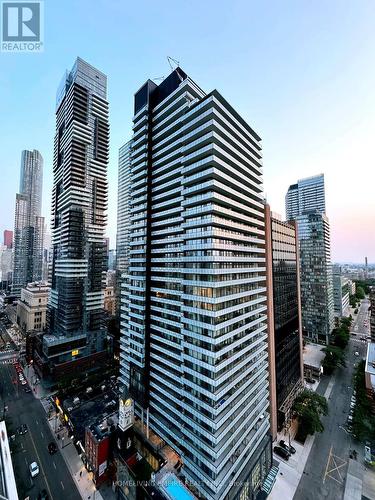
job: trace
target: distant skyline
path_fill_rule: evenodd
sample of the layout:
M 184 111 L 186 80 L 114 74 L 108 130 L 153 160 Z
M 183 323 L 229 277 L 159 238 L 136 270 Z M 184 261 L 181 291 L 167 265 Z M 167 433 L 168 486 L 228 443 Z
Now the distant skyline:
M 184 70 L 208 92 L 216 87 L 263 139 L 265 193 L 272 210 L 285 216 L 284 201 L 288 186 L 300 178 L 325 173 L 327 213 L 331 224 L 332 260 L 362 263 L 366 255 L 370 263 L 375 261 L 375 209 L 373 155 L 373 139 L 375 132 L 375 69 L 372 62 L 375 51 L 375 3 L 362 0 L 354 3 L 330 2 L 287 2 L 217 1 L 178 3 L 167 0 L 158 5 L 142 0 L 134 4 L 113 0 L 52 2 L 47 0 L 45 4 L 45 52 L 38 54 L 22 54 L 0 53 L 0 94 L 2 154 L 1 159 L 0 231 L 13 230 L 15 197 L 19 184 L 21 153 L 23 149 L 38 149 L 45 159 L 42 215 L 49 221 L 51 200 L 53 140 L 55 125 L 55 95 L 63 74 L 78 55 L 108 75 L 111 135 L 110 145 L 108 233 L 111 248 L 115 247 L 118 150 L 131 136 L 133 95 L 146 80 L 166 76 L 170 71 L 166 56 L 177 59 Z M 69 29 L 69 44 L 65 35 Z

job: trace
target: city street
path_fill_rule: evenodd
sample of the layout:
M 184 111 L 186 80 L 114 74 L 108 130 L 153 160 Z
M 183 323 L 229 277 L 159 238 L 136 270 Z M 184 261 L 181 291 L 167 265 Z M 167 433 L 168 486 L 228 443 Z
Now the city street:
M 337 368 L 334 375 L 334 384 L 328 400 L 329 408 L 329 415 L 321 419 L 325 428 L 321 434 L 317 434 L 300 482 L 294 496 L 294 500 L 341 499 L 343 495 L 350 450 L 356 450 L 358 463 L 363 464 L 364 448 L 363 444 L 355 443 L 351 435 L 347 432 L 346 427 L 352 393 L 352 377 L 355 365 L 366 356 L 366 350 L 367 344 L 361 340 L 362 336 L 368 335 L 368 327 L 364 324 L 368 314 L 369 301 L 366 299 L 362 301 L 360 309 L 352 329 L 357 335 L 352 335 L 347 348 L 346 367 Z M 323 379 L 317 392 L 325 393 L 327 379 Z
M 39 400 L 35 399 L 32 393 L 26 393 L 18 381 L 16 370 L 12 364 L 2 363 L 0 367 L 0 378 L 1 400 L 0 411 L 4 412 L 9 436 L 15 435 L 15 440 L 10 439 L 13 465 L 20 500 L 28 497 L 32 500 L 36 500 L 42 489 L 46 490 L 51 500 L 79 500 L 81 497 L 60 452 L 50 455 L 47 448 L 48 444 L 54 439 L 48 424 L 46 414 Z M 38 464 L 40 472 L 35 478 L 30 478 L 29 465 L 35 460 Z M 22 424 L 26 424 L 28 429 L 26 434 L 20 435 L 17 430 Z

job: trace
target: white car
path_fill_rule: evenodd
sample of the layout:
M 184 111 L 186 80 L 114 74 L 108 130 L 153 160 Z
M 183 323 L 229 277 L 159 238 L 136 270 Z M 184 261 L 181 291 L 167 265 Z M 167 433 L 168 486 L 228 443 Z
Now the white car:
M 32 478 L 36 477 L 39 473 L 39 468 L 37 462 L 32 462 L 29 467 L 30 473 Z
M 354 356 L 359 356 L 359 352 L 356 351 L 354 354 L 356 355 Z

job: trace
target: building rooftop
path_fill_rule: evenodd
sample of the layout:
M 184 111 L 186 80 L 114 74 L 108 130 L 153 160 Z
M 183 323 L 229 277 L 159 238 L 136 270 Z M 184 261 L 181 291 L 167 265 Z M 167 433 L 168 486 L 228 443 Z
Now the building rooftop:
M 43 281 L 39 282 L 34 282 L 28 283 L 25 289 L 26 290 L 29 292 L 37 293 L 42 292 L 47 294 L 50 288 L 48 283 L 46 282 L 41 282 Z
M 305 344 L 303 351 L 303 359 L 304 365 L 310 366 L 319 369 L 321 368 L 324 357 L 325 357 L 324 346 L 317 344 Z
M 100 428 L 98 424 L 103 423 L 105 419 L 111 419 L 116 424 L 113 415 L 118 409 L 118 395 L 113 389 L 109 389 L 88 400 L 83 399 L 85 396 L 87 399 L 87 394 L 80 394 L 77 396 L 65 399 L 63 403 L 64 410 L 68 413 L 71 422 L 74 428 L 74 435 L 79 439 L 83 439 L 86 427 L 93 425 L 97 427 L 97 433 L 99 437 Z
M 102 416 L 94 423 L 89 426 L 90 431 L 95 438 L 97 442 L 98 442 L 107 437 L 113 432 L 114 428 L 117 428 L 119 418 L 118 417 L 118 410 L 109 415 Z

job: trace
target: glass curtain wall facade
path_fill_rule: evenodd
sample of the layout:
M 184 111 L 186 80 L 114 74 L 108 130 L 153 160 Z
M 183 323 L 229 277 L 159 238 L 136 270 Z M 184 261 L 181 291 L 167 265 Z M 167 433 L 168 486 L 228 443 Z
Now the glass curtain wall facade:
M 303 334 L 311 341 L 325 344 L 329 342 L 329 337 L 334 326 L 334 309 L 332 271 L 330 252 L 330 234 L 329 221 L 325 214 L 325 199 L 324 174 L 299 180 L 296 184 L 291 185 L 286 195 L 286 213 L 287 219 L 297 221 L 300 250 L 300 270 Z
M 330 251 L 330 231 L 328 219 L 324 214 L 312 213 L 296 217 L 300 246 L 301 274 L 301 293 L 303 328 L 303 334 L 311 341 L 328 345 L 330 335 L 334 327 L 334 313 L 333 290 L 332 269 Z
M 291 220 L 304 213 L 313 211 L 317 211 L 320 213 L 325 213 L 325 198 L 324 175 L 320 173 L 320 175 L 310 177 L 298 180 L 297 184 L 294 184 L 289 187 L 286 197 L 286 214 L 287 220 Z
M 51 291 L 48 315 L 48 328 L 50 334 L 43 339 L 45 352 L 48 356 L 53 350 L 54 356 L 50 359 L 55 364 L 71 361 L 75 361 L 102 350 L 105 334 L 103 320 L 103 273 L 106 269 L 106 247 L 104 234 L 107 218 L 107 169 L 109 153 L 109 132 L 107 92 L 107 79 L 105 75 L 78 57 L 72 69 L 64 78 L 58 91 L 57 100 L 53 171 L 54 179 L 51 217 L 53 254 Z M 75 338 L 81 348 L 71 351 L 67 346 Z
M 44 237 L 44 219 L 41 215 L 42 185 L 43 177 L 43 159 L 38 150 L 28 151 L 26 150 L 22 152 L 21 160 L 20 179 L 20 191 L 16 196 L 15 216 L 14 239 L 14 250 L 13 273 L 12 293 L 18 296 L 21 294 L 21 288 L 24 288 L 29 282 L 42 280 Z
M 122 375 L 135 401 L 138 415 L 148 410 L 150 427 L 182 456 L 184 476 L 194 483 L 201 496 L 208 499 L 255 498 L 271 465 L 269 426 L 267 327 L 265 273 L 265 247 L 261 139 L 217 91 L 206 94 L 178 67 L 159 86 L 148 80 L 135 95 L 130 176 L 130 237 L 129 284 L 123 336 Z
M 272 301 L 272 314 L 269 318 L 269 333 L 273 338 L 269 340 L 273 345 L 270 351 L 274 353 L 270 361 L 270 370 L 275 370 L 274 387 L 271 387 L 271 405 L 273 412 L 273 434 L 281 430 L 291 416 L 290 411 L 295 398 L 303 387 L 303 367 L 302 344 L 301 309 L 298 238 L 296 231 L 296 224 L 284 222 L 271 214 L 268 206 L 266 206 L 266 234 L 271 243 L 267 247 L 267 265 L 271 268 L 272 275 L 269 283 L 268 292 Z

